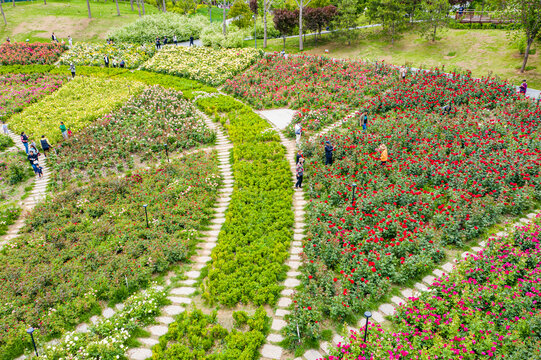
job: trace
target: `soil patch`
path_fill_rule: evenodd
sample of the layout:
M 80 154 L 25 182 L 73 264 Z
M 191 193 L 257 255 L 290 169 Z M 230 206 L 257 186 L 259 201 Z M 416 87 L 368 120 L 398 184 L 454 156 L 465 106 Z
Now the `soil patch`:
M 69 17 L 45 16 L 46 17 L 35 18 L 30 21 L 18 24 L 13 30 L 14 35 L 27 33 L 30 32 L 37 32 L 36 36 L 45 37 L 45 38 L 50 37 L 52 32 L 60 39 L 65 38 L 69 35 L 73 36 L 73 34 L 84 32 L 89 25 L 92 19 L 85 18 L 77 19 Z

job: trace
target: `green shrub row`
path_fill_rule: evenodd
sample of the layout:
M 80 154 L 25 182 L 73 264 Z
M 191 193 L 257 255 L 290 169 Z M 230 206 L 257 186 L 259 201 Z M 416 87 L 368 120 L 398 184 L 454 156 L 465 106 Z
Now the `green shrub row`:
M 171 359 L 182 360 L 216 360 L 237 359 L 250 360 L 259 358 L 259 349 L 265 342 L 265 337 L 270 327 L 270 320 L 262 306 L 250 317 L 244 311 L 234 312 L 235 328 L 229 331 L 218 323 L 216 310 L 210 315 L 206 315 L 200 310 L 196 309 L 182 313 L 177 318 L 175 322 L 170 325 L 168 333 L 160 338 L 160 342 L 153 349 L 153 360 Z
M 217 247 L 213 251 L 204 297 L 210 302 L 216 301 L 229 306 L 233 306 L 239 303 L 274 304 L 279 297 L 280 283 L 285 277 L 286 267 L 284 263 L 288 255 L 293 223 L 291 174 L 285 156 L 285 151 L 276 132 L 270 131 L 268 124 L 248 107 L 228 96 L 222 95 L 197 99 L 197 103 L 204 112 L 220 121 L 225 127 L 233 144 L 232 157 L 235 185 L 225 222 L 219 235 Z

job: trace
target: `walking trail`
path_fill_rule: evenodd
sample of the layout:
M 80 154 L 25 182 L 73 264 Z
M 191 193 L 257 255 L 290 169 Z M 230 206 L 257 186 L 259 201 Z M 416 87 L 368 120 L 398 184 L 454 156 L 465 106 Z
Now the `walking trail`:
M 192 302 L 192 297 L 197 290 L 195 286 L 202 270 L 211 259 L 211 251 L 216 246 L 218 235 L 225 220 L 225 213 L 231 200 L 234 181 L 230 161 L 230 151 L 232 145 L 218 126 L 205 115 L 201 113 L 208 127 L 217 133 L 217 144 L 215 148 L 218 152 L 220 174 L 223 180 L 223 186 L 219 191 L 219 196 L 214 210 L 215 215 L 208 230 L 201 232 L 202 240 L 197 249 L 195 255 L 190 259 L 193 263 L 188 271 L 183 274 L 189 279 L 180 282 L 180 286 L 170 289 L 168 298 L 172 304 L 163 307 L 161 316 L 155 319 L 157 324 L 151 325 L 145 329 L 150 333 L 150 337 L 137 339 L 143 346 L 127 350 L 127 357 L 131 360 L 142 360 L 150 358 L 152 354 L 151 348 L 159 342 L 159 337 L 167 333 L 169 324 L 173 322 L 175 316 L 185 311 Z
M 43 175 L 40 179 L 38 176 L 34 176 L 33 188 L 29 195 L 24 199 L 19 201 L 19 206 L 21 206 L 22 210 L 21 214 L 14 224 L 9 227 L 7 232 L 4 236 L 0 237 L 0 249 L 9 241 L 17 237 L 20 230 L 24 225 L 25 218 L 25 214 L 32 210 L 38 202 L 46 197 L 47 186 L 50 179 L 49 169 L 47 165 L 47 158 L 42 154 L 39 158 L 39 162 L 43 169 Z M 10 148 L 13 150 L 20 150 L 25 151 L 24 145 L 23 145 L 19 136 L 10 131 L 9 130 L 9 135 L 15 143 L 15 147 Z

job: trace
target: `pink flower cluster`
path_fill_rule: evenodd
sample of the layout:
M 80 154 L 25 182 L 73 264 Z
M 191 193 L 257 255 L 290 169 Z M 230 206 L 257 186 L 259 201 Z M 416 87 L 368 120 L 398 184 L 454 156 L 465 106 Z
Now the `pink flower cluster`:
M 18 65 L 41 64 L 52 64 L 56 62 L 65 49 L 63 45 L 56 43 L 4 43 L 0 45 L 0 65 Z

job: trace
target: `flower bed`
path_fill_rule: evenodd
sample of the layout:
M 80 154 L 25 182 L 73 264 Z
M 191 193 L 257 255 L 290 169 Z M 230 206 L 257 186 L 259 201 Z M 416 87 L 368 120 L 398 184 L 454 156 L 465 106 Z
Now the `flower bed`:
M 141 64 L 153 56 L 155 51 L 155 47 L 151 45 L 140 45 L 127 43 L 103 44 L 76 43 L 73 47 L 61 56 L 60 63 L 64 65 L 70 65 L 70 63 L 78 65 L 100 66 L 104 65 L 104 56 L 108 55 L 111 67 L 114 63 L 118 67 L 123 59 L 127 68 L 136 68 Z
M 428 292 L 422 293 L 419 298 L 411 298 L 399 308 L 393 318 L 394 326 L 393 331 L 384 330 L 378 325 L 369 326 L 368 342 L 363 341 L 363 329 L 351 334 L 347 340 L 336 349 L 328 359 L 406 359 L 414 357 L 421 359 L 461 359 L 468 360 L 506 358 L 511 359 L 532 359 L 541 357 L 541 292 L 539 281 L 541 274 L 541 248 L 539 240 L 541 227 L 538 223 L 521 227 L 508 239 L 490 240 L 487 247 L 479 254 L 461 262 L 453 273 L 436 280 Z
M 541 110 L 509 93 L 509 86 L 496 82 L 482 82 L 466 77 L 451 79 L 438 73 L 420 74 L 407 83 L 394 85 L 381 97 L 372 99 L 366 107 L 371 114 L 368 132 L 359 131 L 358 118 L 352 117 L 349 130 L 338 130 L 325 137 L 336 147 L 333 166 L 324 166 L 323 138 L 305 147 L 307 180 L 311 202 L 307 210 L 308 236 L 304 245 L 305 263 L 303 270 L 303 288 L 295 298 L 297 302 L 290 317 L 287 332 L 293 339 L 297 339 L 297 324 L 303 336 L 318 338 L 322 317 L 348 321 L 379 303 L 393 284 L 404 284 L 425 274 L 443 259 L 445 246 L 460 246 L 484 233 L 485 229 L 499 221 L 503 215 L 517 215 L 534 205 L 534 201 L 541 199 L 540 157 L 536 138 L 541 122 Z M 390 162 L 382 167 L 377 149 L 382 143 L 387 144 Z M 441 106 L 452 98 L 455 104 L 451 115 L 441 115 Z M 352 207 L 353 183 L 357 185 Z
M 219 235 L 217 245 L 212 252 L 212 260 L 209 266 L 207 286 L 203 295 L 209 302 L 218 302 L 232 307 L 238 303 L 273 304 L 278 300 L 281 288 L 280 281 L 284 279 L 286 270 L 284 263 L 288 256 L 288 250 L 292 236 L 293 215 L 292 210 L 292 187 L 289 166 L 285 158 L 284 150 L 275 131 L 269 131 L 269 125 L 248 107 L 230 97 L 221 95 L 198 99 L 197 104 L 209 115 L 213 115 L 225 125 L 234 147 L 232 153 L 235 187 L 226 215 L 226 220 Z
M 24 74 L 8 74 L 0 77 L 0 120 L 6 121 L 12 114 L 22 112 L 23 108 L 45 96 L 52 93 L 58 89 L 66 79 L 66 75 Z
M 171 74 L 197 80 L 212 85 L 218 85 L 222 83 L 227 79 L 232 77 L 254 63 L 261 55 L 261 51 L 253 49 L 222 49 L 218 50 L 202 47 L 168 47 L 159 52 L 141 67 L 146 70 Z
M 192 36 L 197 39 L 201 31 L 204 27 L 209 25 L 209 19 L 205 16 L 186 16 L 177 14 L 170 12 L 151 15 L 147 15 L 140 19 L 123 27 L 111 31 L 107 36 L 118 42 L 123 42 L 143 44 L 153 44 L 157 36 L 162 40 L 166 35 L 171 43 L 175 34 L 179 42 L 188 40 Z
M 137 94 L 143 90 L 144 85 L 138 82 L 119 80 L 111 80 L 103 78 L 87 77 L 78 76 L 50 96 L 37 103 L 30 106 L 21 113 L 13 116 L 9 121 L 9 125 L 14 132 L 24 131 L 37 142 L 41 135 L 46 135 L 51 143 L 59 142 L 62 138 L 59 128 L 61 121 L 75 133 L 89 125 L 100 116 L 111 111 L 122 104 L 133 95 Z
M 12 65 L 17 64 L 21 65 L 38 64 L 54 64 L 65 49 L 63 45 L 55 43 L 9 43 L 5 42 L 5 43 L 0 44 L 0 65 Z
M 360 61 L 338 61 L 333 59 L 310 56 L 296 56 L 285 59 L 278 54 L 266 56 L 248 70 L 232 79 L 228 79 L 224 85 L 224 90 L 242 99 L 258 109 L 285 107 L 302 110 L 303 114 L 294 120 L 300 122 L 307 133 L 319 130 L 324 126 L 344 117 L 349 111 L 361 109 L 367 100 L 382 93 L 397 80 L 397 71 L 394 67 L 380 65 L 376 68 L 373 64 Z M 294 137 L 293 124 L 285 132 L 290 137 Z
M 197 231 L 209 221 L 216 196 L 219 180 L 216 155 L 203 152 L 147 170 L 138 170 L 124 177 L 112 177 L 97 181 L 89 186 L 73 187 L 38 205 L 27 219 L 27 224 L 21 236 L 11 241 L 0 257 L 0 278 L 4 279 L 0 287 L 0 354 L 6 354 L 7 358 L 16 358 L 28 343 L 25 328 L 33 325 L 43 337 L 58 334 L 89 318 L 99 307 L 98 300 L 113 303 L 121 301 L 138 289 L 146 287 L 154 274 L 167 270 L 169 265 L 185 260 L 197 238 Z M 149 229 L 146 225 L 143 204 L 147 204 Z
M 169 332 L 160 338 L 160 342 L 153 349 L 152 359 L 156 360 L 175 359 L 196 359 L 201 360 L 224 359 L 234 359 L 255 360 L 260 358 L 259 349 L 265 342 L 265 337 L 270 327 L 270 320 L 267 316 L 264 308 L 260 307 L 253 316 L 249 316 L 243 311 L 234 312 L 235 327 L 229 331 L 217 322 L 217 312 L 207 315 L 198 309 L 184 312 L 177 317 L 176 321 L 169 325 Z
M 57 155 L 52 154 L 53 180 L 65 184 L 73 180 L 87 177 L 91 179 L 96 176 L 102 176 L 136 166 L 136 164 L 165 159 L 166 155 L 164 146 L 167 144 L 169 155 L 174 157 L 176 153 L 199 145 L 213 143 L 216 134 L 209 130 L 201 117 L 197 115 L 195 106 L 183 98 L 183 93 L 154 86 L 135 96 L 119 109 L 103 117 L 62 144 Z

